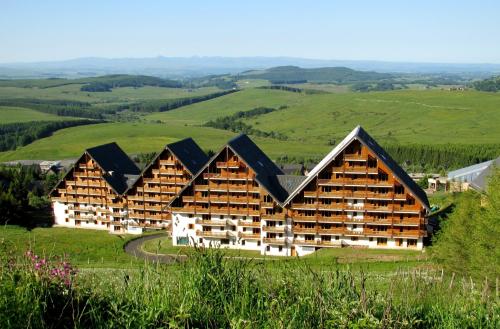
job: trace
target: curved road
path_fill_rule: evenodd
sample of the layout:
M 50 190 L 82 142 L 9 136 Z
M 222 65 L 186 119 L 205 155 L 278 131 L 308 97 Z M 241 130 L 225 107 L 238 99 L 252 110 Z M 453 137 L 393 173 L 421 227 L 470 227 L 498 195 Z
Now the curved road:
M 156 263 L 171 264 L 179 261 L 185 258 L 185 256 L 181 255 L 156 254 L 143 251 L 141 247 L 146 241 L 162 237 L 166 237 L 166 233 L 160 233 L 158 234 L 150 235 L 138 238 L 128 242 L 124 247 L 124 251 L 130 255 L 135 257 Z

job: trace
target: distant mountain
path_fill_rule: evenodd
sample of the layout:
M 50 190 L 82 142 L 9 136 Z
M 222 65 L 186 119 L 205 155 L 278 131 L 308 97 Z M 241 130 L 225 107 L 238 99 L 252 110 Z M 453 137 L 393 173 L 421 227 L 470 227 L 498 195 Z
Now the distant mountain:
M 281 66 L 259 71 L 245 71 L 242 75 L 248 78 L 257 79 L 263 79 L 268 80 L 274 83 L 290 83 L 313 82 L 324 82 L 347 83 L 351 83 L 365 81 L 378 81 L 384 79 L 388 79 L 394 77 L 390 74 L 386 73 L 379 73 L 371 71 L 359 71 L 344 67 L 302 68 L 295 66 Z
M 487 77 L 491 75 L 500 73 L 500 64 L 465 64 L 429 63 L 415 63 L 371 61 L 326 60 L 286 57 L 165 57 L 161 56 L 152 58 L 81 58 L 63 61 L 27 63 L 8 63 L 0 64 L 0 78 L 58 77 L 69 77 L 73 78 L 112 74 L 135 74 L 174 78 L 185 77 L 195 77 L 213 74 L 233 74 L 248 70 L 258 70 L 281 66 L 298 66 L 304 68 L 337 67 L 346 67 L 354 70 L 373 71 L 385 73 L 451 73 L 460 74 L 465 73 L 480 77 Z

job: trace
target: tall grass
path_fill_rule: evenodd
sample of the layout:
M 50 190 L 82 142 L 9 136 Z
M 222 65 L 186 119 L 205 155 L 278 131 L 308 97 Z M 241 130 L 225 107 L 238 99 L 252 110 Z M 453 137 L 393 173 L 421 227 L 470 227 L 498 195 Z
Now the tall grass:
M 77 274 L 69 284 L 44 280 L 33 267 L 32 261 L 22 257 L 12 258 L 4 252 L 0 269 L 0 328 L 45 328 L 68 327 L 123 328 L 154 328 L 161 327 L 184 328 L 453 328 L 496 328 L 500 325 L 498 297 L 491 283 L 479 284 L 465 279 L 449 278 L 433 271 L 394 272 L 390 277 L 376 277 L 332 266 L 321 271 L 314 270 L 304 261 L 285 263 L 278 268 L 252 259 L 229 259 L 218 249 L 199 249 L 188 257 L 187 261 L 169 268 L 163 265 L 146 265 L 138 269 L 105 276 L 100 272 Z

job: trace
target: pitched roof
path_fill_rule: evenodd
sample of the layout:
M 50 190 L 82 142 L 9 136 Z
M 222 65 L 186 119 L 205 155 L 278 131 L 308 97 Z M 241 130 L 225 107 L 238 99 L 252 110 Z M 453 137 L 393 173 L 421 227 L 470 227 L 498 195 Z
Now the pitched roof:
M 180 161 L 193 176 L 208 162 L 208 157 L 195 142 L 192 138 L 187 138 L 180 141 L 168 144 L 159 152 L 154 157 L 144 168 L 140 174 L 134 177 L 135 179 L 129 183 L 128 189 L 132 189 L 146 171 L 151 168 L 164 151 L 170 150 L 175 157 Z
M 470 182 L 472 181 L 493 163 L 494 160 L 491 160 L 469 166 L 452 171 L 447 174 L 449 180 L 455 180 L 465 182 Z
M 473 180 L 470 184 L 473 189 L 481 191 L 486 191 L 486 188 L 488 184 L 488 180 L 490 175 L 492 174 L 493 168 L 500 168 L 500 156 L 496 159 L 491 161 L 487 168 L 485 169 L 475 178 Z
M 350 133 L 315 167 L 308 173 L 307 177 L 293 193 L 291 193 L 285 202 L 285 204 L 289 202 L 322 170 L 354 140 L 358 140 L 372 151 L 392 172 L 401 182 L 404 185 L 420 200 L 425 208 L 429 210 L 429 203 L 426 194 L 390 156 L 361 126 L 358 126 Z
M 105 172 L 103 177 L 106 181 L 117 194 L 123 194 L 134 181 L 140 173 L 139 169 L 135 164 L 119 146 L 114 142 L 106 144 L 87 149 L 86 153 L 91 156 L 100 168 Z
M 192 138 L 187 138 L 180 141 L 173 143 L 167 145 L 166 148 L 170 150 L 176 157 L 186 168 L 192 175 L 196 174 L 207 162 L 209 159 L 208 157 L 195 142 Z
M 230 140 L 227 145 L 256 173 L 256 181 L 265 188 L 270 195 L 279 203 L 281 203 L 285 201 L 288 194 L 286 190 L 279 182 L 276 177 L 278 175 L 283 175 L 282 171 L 247 135 L 242 134 Z
M 286 188 L 286 184 L 280 183 L 280 180 L 276 176 L 284 174 L 279 167 L 271 160 L 265 154 L 247 135 L 241 134 L 229 140 L 227 144 L 208 161 L 206 163 L 181 190 L 178 194 L 178 197 L 191 184 L 223 151 L 228 146 L 234 153 L 240 157 L 243 162 L 256 173 L 256 181 L 265 188 L 268 193 L 280 204 L 284 202 L 289 193 Z M 168 204 L 168 206 L 177 198 L 173 198 Z
M 114 142 L 86 149 L 85 151 L 71 166 L 55 186 L 49 194 L 52 194 L 57 188 L 67 177 L 86 154 L 88 154 L 104 172 L 103 178 L 110 186 L 116 194 L 121 195 L 133 184 L 140 173 L 139 169 L 135 164 L 119 146 Z

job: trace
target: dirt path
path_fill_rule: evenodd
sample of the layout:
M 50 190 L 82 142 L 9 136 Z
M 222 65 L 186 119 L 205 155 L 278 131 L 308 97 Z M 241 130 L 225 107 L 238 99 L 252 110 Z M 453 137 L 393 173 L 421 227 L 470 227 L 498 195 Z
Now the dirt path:
M 131 241 L 127 243 L 124 247 L 124 251 L 130 255 L 135 257 L 149 261 L 155 263 L 172 264 L 182 260 L 187 257 L 183 255 L 158 254 L 150 253 L 142 250 L 141 246 L 147 241 L 160 238 L 166 236 L 165 233 L 160 233 L 158 234 L 150 235 L 138 238 Z

